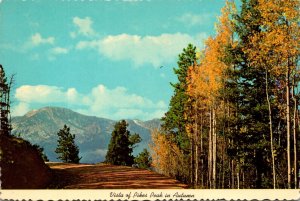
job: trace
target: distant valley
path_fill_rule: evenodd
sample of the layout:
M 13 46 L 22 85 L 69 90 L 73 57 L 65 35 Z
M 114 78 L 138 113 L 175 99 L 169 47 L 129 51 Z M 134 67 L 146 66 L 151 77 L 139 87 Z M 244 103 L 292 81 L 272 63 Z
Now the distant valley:
M 44 151 L 50 161 L 58 161 L 56 153 L 54 151 L 57 145 L 57 133 L 63 126 L 65 124 L 71 128 L 71 133 L 76 135 L 75 141 L 80 150 L 80 155 L 82 158 L 80 162 L 85 163 L 95 163 L 104 161 L 109 141 L 116 121 L 92 116 L 86 116 L 65 108 L 53 107 L 46 107 L 38 110 L 28 112 L 28 113 L 23 116 L 12 118 L 13 135 L 19 136 L 29 141 L 33 144 L 37 144 L 44 148 Z M 140 134 L 142 141 L 134 150 L 133 154 L 136 155 L 145 148 L 149 148 L 149 144 L 151 141 L 151 129 L 158 128 L 160 127 L 161 123 L 159 119 L 149 120 L 151 121 L 126 120 L 129 125 L 128 128 L 132 134 L 136 133 Z

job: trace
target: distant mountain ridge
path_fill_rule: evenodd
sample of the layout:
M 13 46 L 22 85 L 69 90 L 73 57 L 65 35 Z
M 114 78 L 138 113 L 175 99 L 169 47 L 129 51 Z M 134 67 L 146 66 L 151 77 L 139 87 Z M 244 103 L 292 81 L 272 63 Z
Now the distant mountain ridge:
M 114 125 L 117 121 L 98 117 L 84 115 L 65 108 L 53 107 L 45 107 L 38 110 L 34 110 L 29 112 L 23 116 L 12 118 L 13 135 L 19 136 L 29 141 L 33 144 L 37 144 L 43 147 L 50 161 L 57 161 L 57 156 L 54 150 L 55 150 L 57 143 L 57 133 L 63 126 L 65 124 L 70 127 L 72 134 L 75 134 L 75 141 L 80 150 L 81 162 L 86 163 L 95 163 L 104 161 L 108 145 Z M 151 121 L 130 120 L 126 120 L 129 125 L 128 128 L 131 133 L 139 133 L 143 141 L 134 149 L 134 155 L 138 154 L 143 148 L 147 148 L 151 140 L 151 129 L 158 128 L 160 127 L 161 123 L 159 119 L 149 120 Z

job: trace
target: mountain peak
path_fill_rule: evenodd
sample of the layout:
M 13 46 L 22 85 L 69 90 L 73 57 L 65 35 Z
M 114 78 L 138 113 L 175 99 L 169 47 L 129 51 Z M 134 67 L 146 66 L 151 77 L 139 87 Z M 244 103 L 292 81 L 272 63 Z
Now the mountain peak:
M 46 106 L 48 107 L 44 107 L 39 109 L 32 110 L 28 112 L 23 116 L 28 117 L 32 117 L 38 114 L 44 113 L 51 114 L 68 113 L 75 113 L 80 114 L 69 109 L 61 107 L 54 107 Z
M 37 111 L 62 111 L 75 112 L 67 108 L 62 107 L 58 107 L 49 106 L 41 108 Z
M 30 118 L 28 117 L 31 117 L 38 113 L 39 110 L 32 110 L 28 112 L 23 116 Z
M 46 154 L 51 161 L 56 161 L 56 157 L 55 149 L 57 142 L 57 133 L 63 126 L 65 124 L 71 128 L 71 133 L 76 135 L 76 142 L 80 149 L 80 155 L 82 158 L 82 162 L 95 163 L 104 160 L 105 156 L 112 132 L 114 128 L 115 121 L 103 118 L 83 115 L 66 108 L 54 107 L 46 107 L 31 111 L 21 117 L 16 117 L 12 118 L 13 135 L 19 135 L 34 144 L 38 144 L 44 148 Z M 160 127 L 160 122 L 155 121 L 151 121 L 144 122 L 140 120 L 128 120 L 128 128 L 131 133 L 136 133 L 140 134 L 142 141 L 135 149 L 133 154 L 137 154 L 145 148 L 148 148 L 148 144 L 151 139 L 151 129 Z

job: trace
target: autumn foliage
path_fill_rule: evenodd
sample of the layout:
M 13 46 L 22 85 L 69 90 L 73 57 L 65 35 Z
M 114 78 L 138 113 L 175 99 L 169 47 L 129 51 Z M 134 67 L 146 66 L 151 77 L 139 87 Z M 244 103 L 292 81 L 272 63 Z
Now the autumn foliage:
M 184 150 L 176 140 L 179 135 L 176 124 L 159 131 L 154 131 L 152 148 L 153 164 L 158 171 L 167 175 L 177 177 L 179 169 L 184 169 L 185 178 L 181 180 L 196 188 L 299 188 L 299 182 L 299 134 L 300 130 L 299 121 L 299 92 L 300 24 L 300 2 L 295 0 L 243 0 L 241 8 L 237 10 L 233 1 L 228 1 L 222 10 L 216 29 L 216 35 L 208 38 L 205 43 L 205 48 L 195 53 L 194 62 L 187 62 L 189 68 L 180 68 L 185 71 L 184 92 L 187 96 L 175 102 L 184 108 L 182 113 L 176 113 L 184 120 L 184 124 L 188 147 L 188 151 Z M 168 119 L 171 113 L 167 112 L 163 120 Z M 170 105 L 174 105 L 173 98 Z

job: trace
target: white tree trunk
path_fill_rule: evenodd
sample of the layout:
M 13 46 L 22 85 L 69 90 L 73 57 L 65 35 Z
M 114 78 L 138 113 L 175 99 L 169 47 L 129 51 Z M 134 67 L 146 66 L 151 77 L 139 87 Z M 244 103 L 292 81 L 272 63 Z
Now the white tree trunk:
M 290 190 L 291 186 L 291 167 L 290 150 L 290 143 L 291 127 L 290 110 L 290 69 L 289 69 L 290 67 L 288 63 L 288 68 L 286 72 L 286 111 L 287 129 L 287 165 L 288 187 Z
M 272 167 L 273 181 L 273 189 L 276 189 L 276 178 L 275 161 L 274 147 L 273 142 L 273 130 L 272 125 L 273 127 L 272 118 L 272 114 L 271 105 L 269 97 L 268 88 L 268 72 L 266 69 L 266 82 L 265 87 L 266 85 L 266 93 L 268 106 L 269 114 L 269 121 L 270 139 L 270 143 L 272 163 Z

